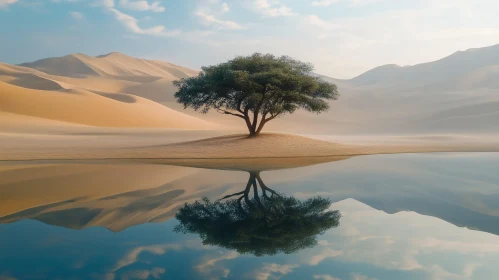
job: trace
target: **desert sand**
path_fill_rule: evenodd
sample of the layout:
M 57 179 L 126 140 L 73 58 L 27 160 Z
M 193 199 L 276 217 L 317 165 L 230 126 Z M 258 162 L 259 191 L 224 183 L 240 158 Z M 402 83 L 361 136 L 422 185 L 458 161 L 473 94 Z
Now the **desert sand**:
M 497 91 L 499 84 L 497 53 L 499 45 L 455 53 L 437 61 L 405 67 L 390 65 L 378 67 L 350 80 L 340 80 L 327 77 L 323 78 L 337 84 L 341 95 L 340 99 L 331 103 L 331 110 L 320 115 L 299 111 L 292 115 L 277 119 L 269 123 L 265 130 L 297 134 L 370 135 L 385 134 L 498 134 L 499 98 Z M 97 97 L 105 97 L 97 103 L 113 103 L 122 110 L 129 107 L 137 108 L 151 106 L 151 110 L 162 116 L 156 119 L 166 120 L 173 110 L 182 113 L 178 119 L 188 116 L 215 124 L 231 130 L 241 128 L 240 119 L 220 115 L 215 112 L 202 115 L 192 110 L 185 110 L 174 98 L 175 88 L 171 81 L 195 75 L 199 71 L 165 62 L 135 58 L 121 53 L 112 53 L 95 57 L 82 54 L 73 54 L 61 57 L 49 58 L 19 65 L 0 64 L 0 81 L 18 87 L 59 93 L 84 92 L 79 98 L 71 98 L 69 102 L 79 102 L 88 98 L 88 104 L 97 102 Z M 182 128 L 176 121 L 164 122 L 145 117 L 142 121 L 123 120 L 118 126 L 127 127 Z M 58 115 L 57 121 L 89 125 L 88 121 Z M 23 115 L 43 118 L 52 116 L 41 115 L 32 109 L 23 108 Z M 115 126 L 116 120 L 92 121 L 91 125 Z M 192 125 L 191 118 L 187 129 L 198 129 L 204 125 Z M 47 102 L 58 102 L 51 100 L 64 94 L 56 94 L 49 97 Z M 4 96 L 4 101 L 13 102 L 13 96 Z
M 191 166 L 196 166 L 203 162 L 207 162 L 203 167 L 220 164 L 220 160 L 228 161 L 228 165 L 235 164 L 235 160 L 250 159 L 254 165 L 257 158 L 263 161 L 271 159 L 280 159 L 284 162 L 288 161 L 291 167 L 296 164 L 292 159 L 300 158 L 307 161 L 315 157 L 320 163 L 336 157 L 348 157 L 362 155 L 397 153 L 443 152 L 499 152 L 499 142 L 497 137 L 432 136 L 424 137 L 415 136 L 373 137 L 366 138 L 352 137 L 337 137 L 342 142 L 332 142 L 336 137 L 329 137 L 328 141 L 295 135 L 272 133 L 263 134 L 256 138 L 249 138 L 244 134 L 224 135 L 225 131 L 145 130 L 134 131 L 116 130 L 107 132 L 83 133 L 74 132 L 69 135 L 57 133 L 49 135 L 14 133 L 0 134 L 0 157 L 3 161 L 44 160 L 135 160 L 155 162 L 159 160 L 166 164 L 177 164 Z M 277 162 L 277 168 L 284 163 Z M 219 160 L 218 164 L 213 160 Z
M 265 130 L 280 133 L 267 133 L 250 140 L 243 134 L 241 120 L 214 113 L 204 115 L 182 108 L 173 97 L 175 89 L 171 81 L 196 75 L 198 71 L 165 62 L 141 59 L 117 53 L 93 57 L 83 54 L 75 54 L 16 65 L 0 64 L 0 160 L 136 160 L 195 166 L 238 169 L 259 168 L 284 168 L 360 155 L 392 153 L 439 152 L 499 152 L 496 116 L 499 112 L 497 95 L 483 79 L 484 71 L 491 75 L 495 73 L 494 61 L 481 59 L 478 64 L 451 77 L 446 76 L 445 86 L 433 84 L 435 79 L 416 75 L 422 66 L 429 73 L 442 69 L 460 57 L 486 56 L 496 48 L 459 53 L 433 63 L 405 68 L 393 66 L 377 68 L 349 81 L 331 80 L 339 85 L 343 97 L 332 103 L 331 111 L 319 116 L 300 112 L 271 122 Z M 405 79 L 383 80 L 387 71 Z M 456 128 L 456 132 L 435 130 L 442 125 L 449 129 Z M 470 83 L 476 86 L 472 97 L 467 90 Z M 425 91 L 438 89 L 438 93 L 421 95 Z M 415 133 L 402 133 L 401 127 L 405 130 L 413 128 Z M 423 123 L 428 127 L 428 131 L 421 131 Z M 414 85 L 424 85 L 422 89 L 416 89 Z M 476 78 L 484 83 L 472 83 Z M 413 124 L 401 123 L 402 119 Z M 456 79 L 466 76 L 468 80 Z

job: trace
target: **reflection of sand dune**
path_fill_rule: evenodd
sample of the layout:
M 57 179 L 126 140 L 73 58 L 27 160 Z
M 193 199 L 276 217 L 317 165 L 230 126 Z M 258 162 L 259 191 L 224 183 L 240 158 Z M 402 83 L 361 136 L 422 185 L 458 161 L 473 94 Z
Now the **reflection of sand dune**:
M 93 226 L 102 226 L 117 232 L 134 225 L 150 222 L 160 222 L 171 218 L 177 209 L 185 203 L 207 196 L 212 200 L 241 191 L 246 185 L 248 174 L 244 172 L 232 172 L 150 164 L 131 163 L 126 164 L 73 161 L 48 163 L 35 162 L 27 163 L 0 163 L 0 223 L 8 223 L 26 219 L 36 219 L 50 224 L 78 229 Z M 435 155 L 428 159 L 429 155 L 415 156 L 356 157 L 348 160 L 296 169 L 262 172 L 261 178 L 269 188 L 301 198 L 320 196 L 328 197 L 335 202 L 351 198 L 388 213 L 411 211 L 440 218 L 456 225 L 498 234 L 499 206 L 497 202 L 497 176 L 493 175 L 496 159 L 483 155 L 483 161 L 478 161 L 471 155 L 464 155 L 471 160 L 461 161 L 460 157 L 454 162 L 452 156 Z M 267 164 L 266 160 L 251 162 L 256 170 Z M 301 162 L 302 166 L 320 162 Z M 468 168 L 478 163 L 481 168 Z M 216 163 L 210 168 L 220 168 Z
M 235 172 L 229 176 L 220 176 L 221 171 L 209 170 L 202 171 L 198 169 L 160 165 L 146 165 L 134 164 L 124 165 L 102 164 L 34 164 L 23 165 L 0 165 L 0 193 L 0 223 L 8 223 L 29 218 L 55 225 L 78 229 L 94 226 L 102 226 L 115 231 L 122 230 L 133 225 L 167 220 L 175 214 L 176 209 L 186 202 L 207 195 L 214 191 L 221 194 L 226 188 L 219 188 L 226 180 L 239 183 L 235 178 L 247 176 L 243 173 Z
M 131 226 L 151 222 L 161 222 L 173 217 L 177 209 L 187 202 L 191 202 L 205 196 L 215 198 L 245 187 L 248 176 L 246 172 L 228 172 L 224 171 L 160 165 L 129 163 L 131 164 L 93 163 L 76 162 L 72 163 L 34 163 L 13 163 L 0 165 L 0 193 L 0 223 L 9 223 L 25 219 L 35 219 L 49 224 L 78 229 L 94 226 L 102 226 L 114 231 L 119 231 Z M 321 162 L 299 161 L 287 167 L 316 164 Z M 261 163 L 255 162 L 249 163 L 256 168 L 269 165 L 266 161 Z M 212 168 L 218 168 L 215 164 Z M 287 179 L 294 177 L 289 175 Z

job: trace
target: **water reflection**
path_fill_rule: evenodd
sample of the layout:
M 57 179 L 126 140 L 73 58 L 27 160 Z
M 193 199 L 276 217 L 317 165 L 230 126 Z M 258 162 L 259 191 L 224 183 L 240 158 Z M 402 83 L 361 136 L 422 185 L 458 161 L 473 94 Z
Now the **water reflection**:
M 341 214 L 336 210 L 329 210 L 331 202 L 328 198 L 316 197 L 301 201 L 293 197 L 278 193 L 265 185 L 259 172 L 249 172 L 249 178 L 244 190 L 233 194 L 227 195 L 216 201 L 212 202 L 207 198 L 190 203 L 186 203 L 177 213 L 175 218 L 181 223 L 175 228 L 176 232 L 199 234 L 204 245 L 212 245 L 236 251 L 242 254 L 252 254 L 256 256 L 273 255 L 280 253 L 290 254 L 302 249 L 317 245 L 317 236 L 334 227 L 338 227 Z
M 499 154 L 438 155 L 401 155 L 360 157 L 332 163 L 292 169 L 274 170 L 278 167 L 291 167 L 278 161 L 257 165 L 253 170 L 272 168 L 262 174 L 241 172 L 248 164 L 237 165 L 237 172 L 226 170 L 234 167 L 229 162 L 215 166 L 224 170 L 206 169 L 150 164 L 39 163 L 0 165 L 0 278 L 29 279 L 332 279 L 352 280 L 357 279 L 493 279 L 499 272 L 497 265 L 499 258 L 499 172 Z M 334 212 L 329 209 L 341 210 L 341 227 L 334 228 L 332 214 L 329 223 L 320 224 L 308 219 L 318 213 Z M 328 199 L 327 207 L 318 202 L 315 211 L 306 208 L 308 201 L 318 195 Z M 193 213 L 184 213 L 184 222 L 173 218 L 187 202 Z M 196 203 L 216 214 L 214 218 L 196 208 Z M 174 228 L 180 223 L 186 233 L 175 233 Z M 321 235 L 321 228 L 331 227 Z M 320 246 L 306 247 L 317 242 Z M 208 204 L 201 197 L 209 197 Z M 199 220 L 199 215 L 205 215 L 204 220 Z

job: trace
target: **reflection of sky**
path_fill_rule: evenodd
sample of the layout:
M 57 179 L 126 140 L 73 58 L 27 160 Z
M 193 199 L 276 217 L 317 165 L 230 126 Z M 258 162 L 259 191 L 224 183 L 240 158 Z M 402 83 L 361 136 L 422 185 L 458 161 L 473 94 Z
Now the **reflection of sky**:
M 401 279 L 492 279 L 499 271 L 499 236 L 454 225 L 438 218 L 413 212 L 424 210 L 426 198 L 436 199 L 446 206 L 457 205 L 479 215 L 494 213 L 497 208 L 483 197 L 499 192 L 499 176 L 494 170 L 499 162 L 499 157 L 481 156 L 466 158 L 445 156 L 396 156 L 355 158 L 347 161 L 300 169 L 261 173 L 269 187 L 274 187 L 285 193 L 305 198 L 319 191 L 337 201 L 330 208 L 340 210 L 343 216 L 338 227 L 319 237 L 319 246 L 301 251 L 293 255 L 268 256 L 259 258 L 214 247 L 203 246 L 197 236 L 177 234 L 171 231 L 177 222 L 173 220 L 157 224 L 143 224 L 115 233 L 102 228 L 90 228 L 82 230 L 72 230 L 27 220 L 0 226 L 0 279 L 11 277 L 22 279 L 46 278 L 55 279 L 294 279 L 344 280 Z M 408 210 L 388 215 L 383 209 L 404 208 L 404 202 Z M 416 204 L 408 198 L 412 196 L 422 206 L 417 209 L 409 209 Z M 436 211 L 441 215 L 445 209 L 431 208 L 426 211 Z M 377 210 L 368 205 L 371 201 Z M 448 215 L 458 221 L 459 217 Z

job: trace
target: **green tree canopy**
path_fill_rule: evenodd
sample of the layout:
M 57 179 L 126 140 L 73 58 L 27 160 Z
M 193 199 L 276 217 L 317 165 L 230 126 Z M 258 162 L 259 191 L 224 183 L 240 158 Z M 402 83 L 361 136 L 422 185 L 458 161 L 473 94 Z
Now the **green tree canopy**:
M 210 202 L 206 197 L 201 201 L 197 201 L 191 204 L 186 204 L 176 213 L 176 219 L 181 223 L 175 228 L 175 232 L 192 233 L 199 234 L 205 245 L 213 245 L 236 251 L 242 254 L 252 254 L 257 256 L 270 255 L 281 253 L 289 254 L 305 248 L 311 247 L 317 244 L 316 236 L 331 228 L 338 226 L 341 215 L 338 211 L 329 210 L 331 203 L 328 199 L 317 197 L 301 201 L 293 197 L 282 196 L 264 185 L 258 173 L 251 173 L 250 179 L 244 191 L 227 196 L 215 202 Z M 260 194 L 257 185 L 257 179 L 260 184 Z M 236 196 L 236 199 L 225 200 Z M 251 188 L 253 190 L 251 198 Z
M 179 88 L 175 95 L 178 102 L 184 105 L 184 109 L 190 107 L 205 113 L 212 109 L 221 113 L 244 119 L 251 136 L 257 136 L 267 122 L 279 116 L 292 113 L 301 108 L 311 112 L 320 113 L 329 109 L 329 104 L 326 100 L 336 100 L 339 96 L 336 85 L 323 81 L 312 73 L 314 68 L 312 64 L 302 62 L 286 56 L 277 57 L 270 54 L 257 53 L 245 57 L 241 56 L 224 63 L 213 66 L 202 67 L 202 71 L 196 77 L 186 78 L 173 82 Z

